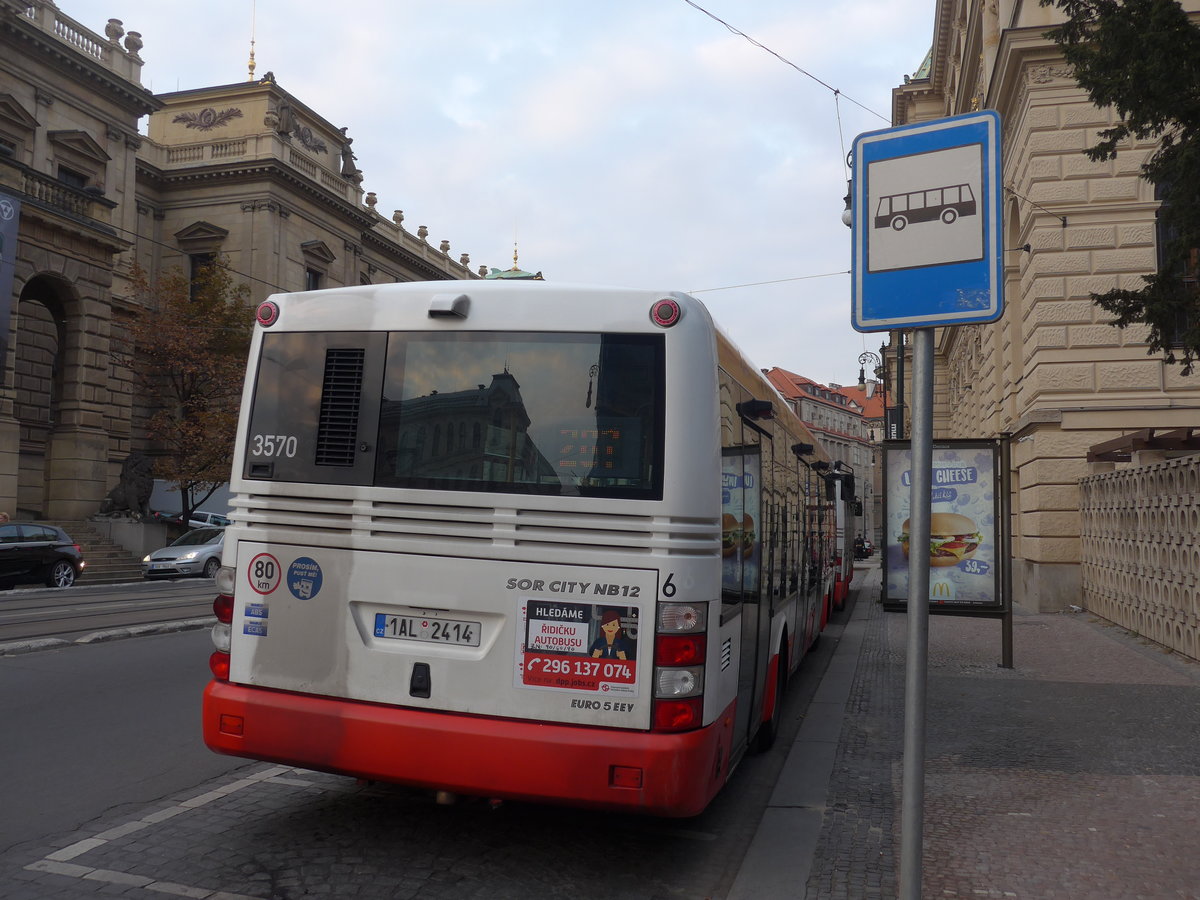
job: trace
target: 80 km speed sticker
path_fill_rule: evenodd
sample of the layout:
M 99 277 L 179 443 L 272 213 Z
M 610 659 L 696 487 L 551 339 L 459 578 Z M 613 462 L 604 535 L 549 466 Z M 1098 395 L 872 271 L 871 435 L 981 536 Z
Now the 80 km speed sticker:
M 259 553 L 250 560 L 247 570 L 248 583 L 255 592 L 265 595 L 271 593 L 276 590 L 280 583 L 281 577 L 281 568 L 277 559 L 269 553 Z

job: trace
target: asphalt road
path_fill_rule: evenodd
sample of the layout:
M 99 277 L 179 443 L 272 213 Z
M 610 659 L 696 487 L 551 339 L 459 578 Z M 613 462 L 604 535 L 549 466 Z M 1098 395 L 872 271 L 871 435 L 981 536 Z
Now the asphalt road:
M 200 740 L 200 694 L 209 677 L 207 662 L 212 642 L 206 629 L 0 656 L 0 795 L 4 812 L 0 816 L 0 856 L 16 845 L 82 827 L 99 816 L 115 814 L 197 785 L 240 766 L 246 761 L 211 754 Z

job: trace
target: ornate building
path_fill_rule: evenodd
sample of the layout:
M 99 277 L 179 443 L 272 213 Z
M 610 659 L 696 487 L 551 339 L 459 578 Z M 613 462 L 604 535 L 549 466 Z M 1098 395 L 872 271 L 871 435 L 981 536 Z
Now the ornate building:
M 937 0 L 933 48 L 918 72 L 893 91 L 893 121 L 902 125 L 989 107 L 1000 111 L 1003 124 L 1005 313 L 997 323 L 938 329 L 936 337 L 934 439 L 1012 436 L 1014 599 L 1032 609 L 1053 610 L 1081 602 L 1080 479 L 1126 461 L 1145 463 L 1199 450 L 1200 375 L 1185 377 L 1159 355 L 1148 356 L 1144 329 L 1109 326 L 1110 316 L 1090 301 L 1090 293 L 1141 285 L 1140 276 L 1156 271 L 1156 201 L 1153 188 L 1138 173 L 1154 145 L 1128 145 L 1112 161 L 1092 163 L 1081 151 L 1097 142 L 1097 130 L 1113 125 L 1115 112 L 1093 106 L 1044 32 L 1059 20 L 1056 10 L 1020 0 Z M 1183 7 L 1200 12 L 1200 3 L 1190 0 Z
M 128 283 L 135 261 L 152 276 L 176 265 L 186 270 L 219 254 L 257 302 L 272 292 L 365 283 L 475 277 L 466 254 L 452 260 L 446 240 L 432 248 L 423 226 L 410 233 L 400 211 L 382 216 L 374 193 L 364 193 L 347 129 L 337 127 L 279 86 L 273 75 L 239 84 L 154 95 L 141 86 L 143 37 L 112 18 L 100 35 L 65 15 L 51 0 L 0 0 L 0 206 L 20 211 L 15 247 L 4 246 L 3 267 L 11 266 L 11 295 L 0 298 L 8 329 L 0 403 L 0 508 L 20 516 L 69 521 L 95 514 L 130 451 L 141 449 L 129 373 L 114 360 L 126 318 L 139 312 Z M 138 133 L 141 117 L 150 116 L 146 135 Z

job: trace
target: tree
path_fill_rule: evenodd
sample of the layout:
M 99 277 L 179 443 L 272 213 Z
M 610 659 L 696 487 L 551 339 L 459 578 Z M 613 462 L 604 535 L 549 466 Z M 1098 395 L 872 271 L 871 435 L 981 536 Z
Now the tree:
M 254 314 L 247 304 L 249 291 L 245 285 L 234 285 L 229 270 L 218 260 L 199 269 L 191 280 L 178 269 L 171 269 L 153 283 L 141 269 L 134 272 L 134 292 L 145 311 L 129 323 L 129 354 L 126 358 L 147 414 L 146 432 L 156 451 L 155 475 L 177 486 L 184 522 L 230 475 L 241 393 Z
M 1095 162 L 1115 158 L 1125 139 L 1158 140 L 1159 146 L 1142 166 L 1142 177 L 1156 186 L 1156 195 L 1163 201 L 1159 213 L 1159 269 L 1143 278 L 1145 286 L 1137 290 L 1119 289 L 1091 295 L 1094 303 L 1116 316 L 1112 323 L 1121 329 L 1135 323 L 1149 327 L 1149 353 L 1164 352 L 1167 363 L 1181 363 L 1183 375 L 1190 375 L 1200 358 L 1200 292 L 1196 289 L 1200 235 L 1200 30 L 1176 0 L 1040 0 L 1041 6 L 1055 6 L 1067 16 L 1066 22 L 1045 34 L 1060 47 L 1078 82 L 1098 107 L 1114 106 L 1120 121 L 1113 127 L 1099 131 L 1100 142 L 1083 152 Z

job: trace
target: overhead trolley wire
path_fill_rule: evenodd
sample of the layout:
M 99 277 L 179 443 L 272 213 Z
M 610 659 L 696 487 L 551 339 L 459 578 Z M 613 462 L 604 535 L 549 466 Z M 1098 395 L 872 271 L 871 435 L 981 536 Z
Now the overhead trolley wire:
M 741 37 L 817 83 L 835 95 L 835 101 L 838 96 L 843 97 L 860 108 L 890 124 L 890 119 L 852 98 L 760 42 L 691 0 L 684 0 L 685 3 L 719 23 L 732 33 Z

